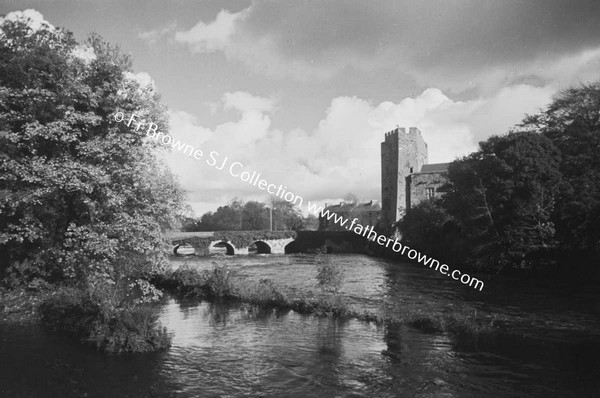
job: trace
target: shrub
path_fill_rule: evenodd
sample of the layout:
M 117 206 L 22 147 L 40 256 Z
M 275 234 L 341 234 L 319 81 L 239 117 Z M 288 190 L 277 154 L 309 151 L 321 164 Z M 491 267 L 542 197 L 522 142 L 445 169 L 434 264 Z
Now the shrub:
M 203 289 L 207 282 L 208 278 L 208 272 L 202 272 L 194 268 L 184 265 L 174 271 L 169 279 L 170 284 L 177 289 L 177 292 L 184 297 L 200 297 L 203 293 Z
M 254 283 L 240 283 L 236 290 L 236 296 L 241 300 L 253 304 L 259 304 L 269 306 L 288 306 L 288 299 L 275 285 L 273 281 L 269 279 L 261 279 L 258 284 Z
M 342 284 L 344 276 L 344 272 L 342 267 L 338 264 L 332 263 L 329 258 L 327 261 L 320 260 L 316 277 L 318 286 L 325 291 L 336 293 L 338 292 Z
M 171 343 L 171 339 L 167 332 L 167 329 L 159 324 L 157 312 L 151 308 L 143 306 L 121 309 L 113 313 L 108 319 L 101 319 L 93 323 L 93 326 L 86 340 L 101 350 L 112 353 L 141 352 L 151 352 L 170 347 Z
M 215 265 L 212 271 L 208 275 L 206 283 L 208 290 L 209 295 L 215 297 L 228 297 L 233 296 L 234 290 L 233 276 L 233 272 L 227 266 L 223 266 Z
M 452 336 L 455 344 L 460 348 L 473 349 L 478 349 L 480 343 L 484 340 L 492 338 L 495 334 L 494 323 L 495 317 L 488 323 L 481 322 L 477 320 L 477 312 L 475 312 L 473 316 L 468 316 L 461 314 L 453 314 L 447 319 L 448 326 L 448 330 Z
M 170 346 L 170 339 L 165 328 L 158 323 L 158 317 L 154 310 L 149 307 L 143 306 L 127 308 L 114 308 L 99 300 L 87 291 L 71 288 L 67 288 L 43 302 L 40 306 L 40 310 L 42 321 L 54 330 L 60 330 L 71 336 L 91 345 L 104 352 L 115 353 L 156 351 Z
M 104 309 L 97 300 L 92 299 L 90 294 L 81 290 L 73 288 L 62 289 L 57 295 L 52 296 L 40 304 L 39 309 L 42 321 L 47 325 L 53 329 L 63 331 L 72 336 L 77 337 L 84 337 L 92 328 L 92 324 L 99 319 L 104 317 Z
M 313 304 L 312 311 L 315 315 L 324 316 L 346 318 L 351 317 L 354 315 L 349 309 L 348 305 L 346 301 L 342 296 L 336 295 L 325 295 L 320 297 Z

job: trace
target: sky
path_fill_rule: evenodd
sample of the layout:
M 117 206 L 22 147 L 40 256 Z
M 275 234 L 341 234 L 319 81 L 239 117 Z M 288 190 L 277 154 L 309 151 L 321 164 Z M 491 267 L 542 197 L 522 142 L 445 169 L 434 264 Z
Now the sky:
M 541 110 L 560 89 L 600 78 L 600 2 L 556 0 L 477 0 L 470 1 L 330 0 L 322 1 L 288 0 L 218 1 L 204 0 L 98 1 L 84 0 L 18 1 L 2 0 L 0 14 L 23 10 L 32 18 L 72 31 L 80 42 L 94 31 L 132 56 L 134 73 L 144 81 L 152 81 L 169 110 L 171 136 L 207 152 L 214 151 L 274 184 L 282 186 L 307 201 L 332 204 L 351 192 L 364 201 L 381 199 L 380 144 L 386 132 L 399 127 L 418 126 L 429 148 L 429 163 L 448 162 L 477 150 L 478 143 L 493 135 L 505 134 L 526 115 Z M 174 150 L 165 157 L 188 194 L 188 201 L 197 217 L 234 199 L 267 201 L 266 192 Z

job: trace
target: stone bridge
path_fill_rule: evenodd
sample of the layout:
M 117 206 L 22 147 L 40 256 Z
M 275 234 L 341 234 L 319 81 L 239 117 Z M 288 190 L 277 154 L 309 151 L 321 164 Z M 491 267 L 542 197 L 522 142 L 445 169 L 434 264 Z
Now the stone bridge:
M 173 251 L 177 256 L 178 250 L 183 245 L 189 245 L 193 247 L 196 255 L 204 256 L 214 252 L 216 247 L 225 247 L 227 255 L 242 254 L 249 254 L 251 248 L 256 247 L 256 254 L 286 254 L 286 247 L 295 240 L 296 235 L 295 231 L 218 231 L 214 232 L 172 232 L 167 235 L 173 245 Z

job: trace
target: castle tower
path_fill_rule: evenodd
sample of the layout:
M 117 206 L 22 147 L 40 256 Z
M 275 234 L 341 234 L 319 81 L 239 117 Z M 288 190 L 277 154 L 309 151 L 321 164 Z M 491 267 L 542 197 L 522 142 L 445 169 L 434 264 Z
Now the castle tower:
M 382 222 L 386 225 L 390 225 L 404 216 L 406 205 L 406 177 L 411 174 L 419 172 L 424 164 L 428 163 L 428 154 L 427 145 L 424 141 L 418 128 L 410 127 L 408 132 L 403 128 L 398 128 L 385 134 L 385 141 L 381 143 L 382 209 Z

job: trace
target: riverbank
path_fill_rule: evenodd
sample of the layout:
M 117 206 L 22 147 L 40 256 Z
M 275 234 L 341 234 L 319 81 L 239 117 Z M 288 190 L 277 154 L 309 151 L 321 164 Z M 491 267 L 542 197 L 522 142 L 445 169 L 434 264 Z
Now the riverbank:
M 436 315 L 408 309 L 396 304 L 384 301 L 378 311 L 358 311 L 351 308 L 347 300 L 341 295 L 330 292 L 313 293 L 304 291 L 299 297 L 289 298 L 282 288 L 269 279 L 262 279 L 257 282 L 233 278 L 233 271 L 227 267 L 217 265 L 211 270 L 200 271 L 194 268 L 184 266 L 156 277 L 153 283 L 176 297 L 213 301 L 246 303 L 265 309 L 273 308 L 283 311 L 293 311 L 299 314 L 333 318 L 343 320 L 355 319 L 364 322 L 394 327 L 409 326 L 426 333 L 448 334 L 457 344 L 474 348 L 483 340 L 492 340 L 495 334 L 506 333 L 496 323 L 495 317 L 478 315 L 476 311 L 470 314 L 462 311 L 457 311 L 443 315 Z
M 8 289 L 0 286 L 0 322 L 9 323 L 19 323 L 24 324 L 40 322 L 39 305 L 53 295 L 52 292 L 44 290 L 45 291 L 33 290 L 24 288 Z
M 173 270 L 156 277 L 154 281 L 164 291 L 177 298 L 189 298 L 210 303 L 243 303 L 250 308 L 268 308 L 335 320 L 357 320 L 364 323 L 394 328 L 405 327 L 426 333 L 447 336 L 455 343 L 474 349 L 486 350 L 491 346 L 485 343 L 509 336 L 545 344 L 560 342 L 576 343 L 597 338 L 600 334 L 593 318 L 592 304 L 595 296 L 580 286 L 572 299 L 566 299 L 570 293 L 556 287 L 536 286 L 528 281 L 501 278 L 503 283 L 492 284 L 484 293 L 459 290 L 451 281 L 409 264 L 397 265 L 392 261 L 382 261 L 366 256 L 348 255 L 326 256 L 295 255 L 291 256 L 254 256 L 202 258 L 172 258 Z M 38 320 L 36 305 L 56 294 L 56 289 L 46 292 L 23 289 L 15 291 L 2 290 L 2 305 L 0 317 L 14 322 Z M 342 288 L 337 294 L 323 291 L 316 287 L 316 271 L 322 261 L 338 264 L 346 274 Z M 215 262 L 222 265 L 215 271 Z

